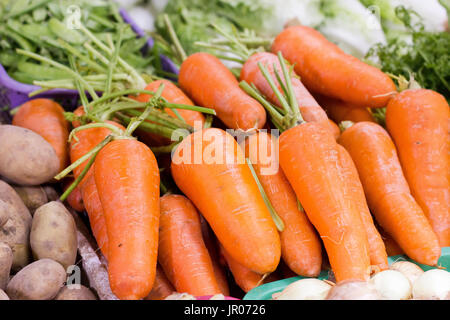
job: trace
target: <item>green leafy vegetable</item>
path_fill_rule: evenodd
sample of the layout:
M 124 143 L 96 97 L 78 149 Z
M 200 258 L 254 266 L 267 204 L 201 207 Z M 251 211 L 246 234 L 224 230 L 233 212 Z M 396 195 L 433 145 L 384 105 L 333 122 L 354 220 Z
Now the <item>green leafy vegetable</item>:
M 410 36 L 410 40 L 401 38 L 391 38 L 386 45 L 377 45 L 370 50 L 366 57 L 370 61 L 379 64 L 382 70 L 388 73 L 398 76 L 402 76 L 407 79 L 412 75 L 417 82 L 424 88 L 435 90 L 445 96 L 448 101 L 450 98 L 450 33 L 446 32 L 429 32 L 424 30 L 424 25 L 414 19 L 415 13 L 402 7 L 397 7 L 396 12 L 397 18 L 404 24 Z

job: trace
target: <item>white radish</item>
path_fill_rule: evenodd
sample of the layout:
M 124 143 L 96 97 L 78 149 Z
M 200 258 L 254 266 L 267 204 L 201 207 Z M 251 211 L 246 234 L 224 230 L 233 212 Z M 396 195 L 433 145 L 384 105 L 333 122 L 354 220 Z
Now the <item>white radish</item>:
M 415 280 L 421 276 L 424 272 L 419 266 L 414 263 L 406 261 L 400 261 L 393 263 L 390 267 L 391 270 L 395 270 L 400 272 L 407 277 L 411 284 L 412 285 L 415 281 Z
M 412 291 L 413 299 L 422 300 L 444 300 L 450 298 L 450 273 L 444 270 L 438 269 L 433 269 L 423 273 L 418 279 L 414 282 Z
M 374 275 L 368 282 L 372 283 L 383 299 L 390 300 L 405 300 L 410 298 L 411 296 L 412 287 L 410 282 L 407 277 L 400 272 L 395 270 L 385 270 Z
M 324 300 L 332 287 L 330 284 L 324 281 L 316 279 L 301 279 L 290 284 L 286 287 L 279 293 L 274 294 L 272 297 L 275 300 Z
M 325 300 L 381 300 L 381 297 L 373 285 L 368 282 L 364 281 L 344 281 L 334 286 L 329 292 Z

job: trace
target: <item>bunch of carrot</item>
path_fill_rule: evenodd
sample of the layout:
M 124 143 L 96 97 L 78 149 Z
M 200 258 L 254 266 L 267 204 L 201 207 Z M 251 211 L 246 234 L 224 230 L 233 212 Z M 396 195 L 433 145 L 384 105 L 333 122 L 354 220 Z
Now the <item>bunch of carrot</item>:
M 399 93 L 389 76 L 345 53 L 313 29 L 301 26 L 285 28 L 275 39 L 270 52 L 250 53 L 243 63 L 239 79 L 216 57 L 207 53 L 197 53 L 185 58 L 180 69 L 178 86 L 167 80 L 152 80 L 144 90 L 109 93 L 82 106 L 71 115 L 73 132 L 61 106 L 49 100 L 37 99 L 24 104 L 15 115 L 13 123 L 36 131 L 51 143 L 59 157 L 62 171 L 71 162 L 66 172 L 73 170 L 73 182 L 64 194 L 75 210 L 87 210 L 93 234 L 108 263 L 109 279 L 112 290 L 121 299 L 163 299 L 174 291 L 196 295 L 231 294 L 230 278 L 245 292 L 263 283 L 278 279 L 280 265 L 297 275 L 313 278 L 320 273 L 325 255 L 338 282 L 349 280 L 367 280 L 373 271 L 388 269 L 387 250 L 378 226 L 412 259 L 431 266 L 437 265 L 441 247 L 450 246 L 450 172 L 449 105 L 439 93 L 424 89 L 406 90 Z M 171 152 L 170 173 L 177 188 L 170 191 L 161 183 L 158 163 L 154 153 Z M 239 141 L 223 129 L 210 127 L 211 123 L 201 112 L 212 108 L 224 127 L 237 130 L 241 135 Z M 371 112 L 375 108 L 386 108 L 386 128 L 377 124 Z M 282 134 L 264 132 L 263 128 L 277 128 Z M 139 138 L 146 143 L 137 140 L 133 135 L 135 128 Z

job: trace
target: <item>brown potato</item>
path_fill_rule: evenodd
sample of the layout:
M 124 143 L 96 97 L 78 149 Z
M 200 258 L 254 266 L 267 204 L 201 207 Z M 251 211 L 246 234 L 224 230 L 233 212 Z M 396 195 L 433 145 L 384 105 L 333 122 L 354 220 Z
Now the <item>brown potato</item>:
M 30 257 L 29 236 L 32 219 L 31 215 L 14 189 L 9 185 L 3 181 L 0 180 L 0 198 L 9 213 L 9 218 L 5 224 L 0 227 L 0 241 L 4 242 L 10 246 L 13 252 L 13 263 L 12 267 L 13 271 L 17 271 L 29 263 Z
M 10 205 L 6 203 L 2 200 L 0 198 L 0 227 L 1 227 L 9 220 L 10 216 Z
M 51 145 L 42 137 L 36 133 L 28 129 L 10 125 L 0 125 L 0 175 L 12 182 L 19 185 L 38 185 L 50 181 L 59 172 L 59 161 L 55 151 Z
M 73 286 L 67 286 L 63 287 L 57 295 L 54 300 L 97 300 L 96 296 L 94 294 L 91 290 L 86 287 L 82 285 L 77 285 L 76 287 L 72 285 Z
M 48 185 L 41 186 L 44 190 L 47 196 L 48 201 L 56 201 L 58 200 L 60 196 L 58 193 L 52 186 Z
M 48 202 L 47 195 L 44 189 L 40 186 L 13 186 L 13 187 L 22 200 L 25 205 L 29 210 L 32 215 L 33 215 L 36 209 Z
M 63 286 L 66 279 L 66 273 L 62 265 L 55 261 L 50 259 L 40 259 L 28 265 L 18 272 L 10 281 L 7 286 L 6 291 L 7 294 L 11 300 L 52 300 Z
M 77 235 L 75 222 L 71 214 L 61 202 L 52 201 L 38 208 L 35 213 L 33 219 L 30 236 L 30 241 L 33 254 L 36 259 L 48 258 L 52 259 L 62 264 L 66 270 L 68 266 L 75 264 L 77 252 Z
M 5 289 L 7 284 L 9 281 L 10 273 L 13 260 L 13 254 L 11 248 L 5 243 L 4 242 L 0 242 L 0 289 Z
M 10 300 L 6 293 L 2 290 L 0 288 L 0 300 Z

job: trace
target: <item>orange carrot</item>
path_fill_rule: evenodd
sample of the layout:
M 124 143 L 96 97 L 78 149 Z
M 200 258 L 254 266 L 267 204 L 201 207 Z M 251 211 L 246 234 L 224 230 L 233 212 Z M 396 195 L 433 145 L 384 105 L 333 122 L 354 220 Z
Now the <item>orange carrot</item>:
M 437 236 L 442 247 L 450 246 L 450 135 L 449 131 L 450 115 L 450 108 L 445 98 L 435 91 L 422 89 L 403 91 L 390 100 L 386 110 L 386 124 L 397 148 L 401 164 L 412 194 L 424 212 L 431 224 Z
M 369 253 L 371 265 L 377 266 L 380 271 L 388 269 L 388 263 L 386 250 L 382 239 L 374 224 L 372 216 L 369 210 L 362 185 L 355 165 L 351 157 L 344 147 L 338 144 L 338 154 L 340 161 L 340 166 L 342 174 L 346 183 L 348 197 L 357 207 L 357 211 L 360 212 L 361 217 L 369 242 Z
M 339 127 L 333 120 L 329 119 L 330 125 L 332 132 L 333 135 L 336 140 L 339 138 L 341 132 Z
M 339 124 L 343 121 L 351 121 L 355 123 L 363 121 L 375 122 L 375 119 L 371 113 L 368 108 L 355 106 L 350 104 L 350 103 L 320 95 L 315 95 L 315 97 L 326 111 L 329 117 L 337 123 Z
M 186 94 L 172 82 L 167 80 L 157 80 L 149 83 L 145 89 L 146 90 L 156 92 L 160 85 L 164 83 L 164 89 L 161 95 L 164 98 L 169 102 L 175 104 L 194 105 L 190 98 L 186 96 Z M 197 126 L 202 127 L 205 121 L 205 118 L 201 112 L 184 109 L 176 109 L 181 117 L 186 121 L 186 123 L 194 127 L 197 122 Z M 142 130 L 138 130 L 138 134 L 142 141 L 149 145 L 156 146 L 166 145 L 171 142 L 169 139 L 161 137 L 156 134 L 148 132 Z M 136 100 L 142 102 L 147 102 L 153 96 L 143 93 L 137 96 Z M 170 116 L 176 117 L 176 114 L 171 109 L 167 108 L 165 110 Z
M 144 144 L 136 140 L 126 138 L 112 141 L 100 150 L 95 161 L 94 170 L 95 180 L 106 223 L 108 238 L 108 271 L 111 289 L 119 299 L 140 299 L 146 297 L 151 291 L 155 278 L 157 259 L 159 219 L 160 212 L 159 199 L 159 171 L 155 157 L 149 148 Z
M 181 195 L 175 195 L 171 194 L 160 197 L 160 205 L 161 209 L 158 260 L 168 278 L 175 288 L 177 292 L 187 293 L 196 296 L 211 295 L 222 293 L 218 285 L 209 253 L 205 245 L 202 237 L 200 220 L 198 212 L 192 204 L 189 199 Z
M 323 241 L 334 273 L 337 281 L 350 280 L 367 280 L 370 272 L 370 264 L 368 239 L 362 223 L 361 215 L 352 199 L 347 198 L 347 184 L 340 170 L 340 160 L 338 154 L 338 145 L 327 129 L 316 123 L 310 122 L 298 125 L 282 133 L 279 139 L 280 147 L 280 161 L 281 167 L 293 188 L 309 219 L 318 231 Z
M 69 206 L 76 211 L 81 212 L 85 210 L 81 193 L 80 188 L 77 186 L 69 195 L 66 200 Z M 73 184 L 73 179 L 69 179 L 64 182 L 64 190 L 65 190 L 69 187 L 72 182 Z
M 393 256 L 398 255 L 405 254 L 404 252 L 392 237 L 379 227 L 378 229 L 385 245 L 386 251 L 388 255 L 389 256 Z
M 57 103 L 51 100 L 42 98 L 28 101 L 22 105 L 14 116 L 12 122 L 13 125 L 23 127 L 31 130 L 42 136 L 46 141 L 50 143 L 55 150 L 60 163 L 60 170 L 64 169 L 68 163 L 69 158 L 68 153 L 68 147 L 69 125 L 64 116 L 64 109 Z
M 384 107 L 387 103 L 391 94 L 396 92 L 396 86 L 390 77 L 375 67 L 369 65 L 346 53 L 336 45 L 329 41 L 319 32 L 312 28 L 304 26 L 293 26 L 285 29 L 276 37 L 272 45 L 272 52 L 276 53 L 281 51 L 283 55 L 290 63 L 294 64 L 295 70 L 307 88 L 312 91 L 361 106 L 373 108 Z
M 249 96 L 240 88 L 237 80 L 231 72 L 219 59 L 210 54 L 200 52 L 190 56 L 182 63 L 179 74 L 179 83 L 181 87 L 198 105 L 215 109 L 217 116 L 229 128 L 246 130 L 254 128 L 262 128 L 266 121 L 266 114 L 264 108 L 255 100 Z
M 369 122 L 359 122 L 344 131 L 339 138 L 338 142 L 344 146 L 350 154 L 357 168 L 366 196 L 368 204 L 380 226 L 390 234 L 410 258 L 420 263 L 435 266 L 441 252 L 438 240 L 423 212 L 411 194 L 400 164 L 394 144 L 389 135 L 380 125 Z
M 321 242 L 314 228 L 309 221 L 305 213 L 299 209 L 298 201 L 294 191 L 290 185 L 283 172 L 279 167 L 277 143 L 276 139 L 264 132 L 260 131 L 248 137 L 242 144 L 242 146 L 251 162 L 254 168 L 260 182 L 271 204 L 284 223 L 285 228 L 280 234 L 282 255 L 283 261 L 295 272 L 299 275 L 310 277 L 316 277 L 320 272 L 322 259 L 321 250 Z
M 150 293 L 147 297 L 144 298 L 144 300 L 163 300 L 168 296 L 175 292 L 176 290 L 167 278 L 167 277 L 159 264 L 158 263 L 156 270 L 155 281 L 152 289 Z
M 221 252 L 224 257 L 236 283 L 244 292 L 248 292 L 254 288 L 265 283 L 275 281 L 280 279 L 274 274 L 266 275 L 262 275 L 255 272 L 247 268 L 232 258 L 232 257 L 221 245 Z
M 278 98 L 267 82 L 259 68 L 258 63 L 265 65 L 277 87 L 281 90 L 281 84 L 277 81 L 276 72 L 281 76 L 283 74 L 277 55 L 269 52 L 259 52 L 254 54 L 246 61 L 241 70 L 240 79 L 252 84 L 273 103 L 281 107 L 282 107 Z M 306 121 L 313 121 L 321 123 L 327 127 L 330 125 L 326 112 L 321 107 L 296 75 L 292 75 L 291 80 L 292 86 L 302 115 Z
M 201 225 L 202 235 L 206 248 L 207 248 L 212 261 L 214 271 L 217 282 L 222 293 L 226 296 L 230 296 L 230 292 L 226 272 L 223 267 L 220 260 L 221 256 L 219 253 L 219 246 L 216 238 L 209 226 L 206 220 L 200 215 L 200 219 Z
M 231 135 L 220 129 L 211 128 L 197 131 L 185 138 L 178 146 L 173 154 L 171 171 L 175 182 L 182 191 L 196 206 L 208 222 L 220 242 L 233 257 L 237 261 L 253 271 L 262 274 L 273 272 L 277 267 L 281 255 L 280 240 L 276 227 L 260 193 L 257 185 L 245 160 L 243 152 Z
M 259 66 L 274 91 L 278 91 L 277 96 L 283 96 L 283 111 L 272 107 L 257 90 L 251 87 L 247 82 L 243 81 L 239 84 L 245 91 L 264 105 L 272 120 L 277 122 L 277 126 L 282 132 L 279 138 L 279 158 L 281 167 L 310 221 L 318 232 L 324 243 L 329 260 L 337 281 L 352 280 L 368 280 L 370 272 L 370 263 L 367 234 L 364 229 L 361 217 L 353 200 L 346 197 L 347 182 L 345 181 L 340 168 L 340 161 L 338 155 L 338 144 L 328 128 L 317 122 L 305 122 L 301 114 L 286 63 L 281 52 L 277 52 L 286 85 L 282 93 L 272 82 L 267 70 L 262 64 Z

